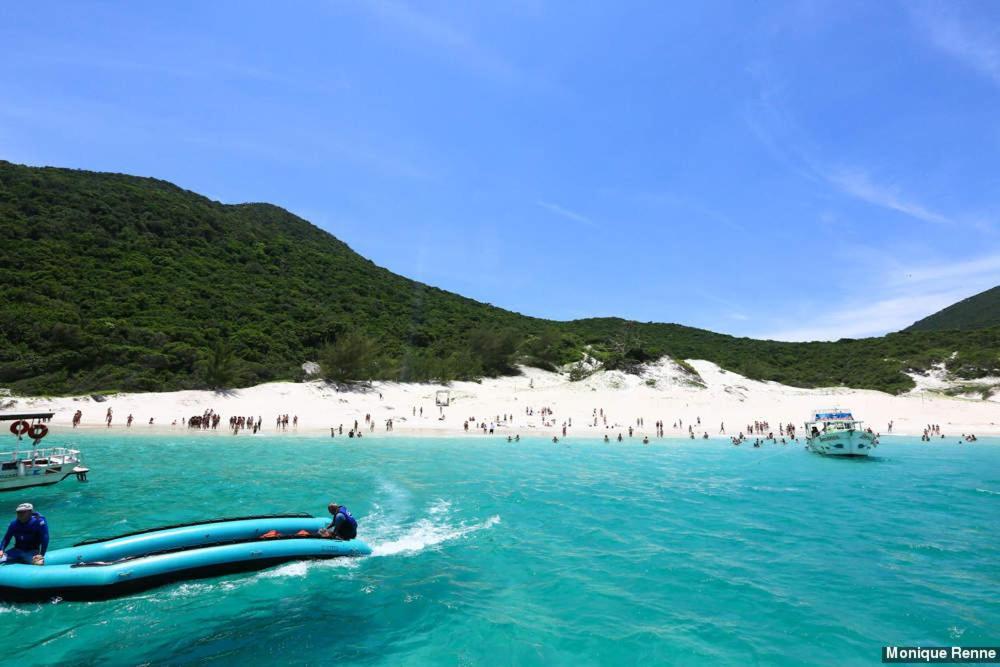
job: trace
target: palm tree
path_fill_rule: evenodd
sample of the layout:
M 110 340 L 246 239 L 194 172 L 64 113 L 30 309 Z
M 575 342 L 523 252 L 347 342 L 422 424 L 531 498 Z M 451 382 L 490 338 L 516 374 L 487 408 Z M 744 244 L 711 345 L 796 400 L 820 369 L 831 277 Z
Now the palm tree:
M 231 384 L 236 374 L 238 361 L 232 348 L 228 341 L 218 340 L 209 352 L 205 369 L 205 377 L 209 386 L 214 389 L 223 389 Z

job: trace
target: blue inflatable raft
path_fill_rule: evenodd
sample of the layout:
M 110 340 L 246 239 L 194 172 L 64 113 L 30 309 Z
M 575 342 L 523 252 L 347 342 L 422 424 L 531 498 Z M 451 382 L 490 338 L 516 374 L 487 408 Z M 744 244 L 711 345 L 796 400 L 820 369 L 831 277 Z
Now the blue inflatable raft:
M 232 518 L 173 526 L 79 543 L 70 548 L 48 551 L 44 566 L 17 564 L 0 565 L 0 602 L 48 601 L 54 597 L 69 600 L 95 600 L 111 598 L 181 580 L 263 569 L 288 561 L 363 556 L 371 554 L 370 546 L 359 540 L 343 541 L 319 538 L 316 532 L 329 521 L 302 514 Z

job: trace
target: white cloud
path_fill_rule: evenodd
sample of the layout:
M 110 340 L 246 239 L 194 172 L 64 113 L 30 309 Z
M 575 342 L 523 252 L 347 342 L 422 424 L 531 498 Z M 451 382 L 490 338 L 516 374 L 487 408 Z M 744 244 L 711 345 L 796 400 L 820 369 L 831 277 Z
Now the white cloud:
M 883 299 L 873 302 L 863 302 L 826 307 L 822 304 L 815 304 L 815 317 L 805 318 L 809 321 L 798 326 L 763 333 L 759 337 L 776 340 L 799 341 L 836 340 L 842 338 L 859 338 L 882 335 L 892 331 L 897 331 L 928 315 L 971 295 L 965 289 L 924 295 L 917 294 Z
M 867 171 L 847 161 L 848 166 L 840 166 L 820 149 L 782 103 L 782 88 L 775 83 L 767 67 L 757 63 L 750 71 L 758 86 L 758 95 L 747 108 L 744 119 L 752 133 L 778 161 L 805 180 L 833 188 L 839 193 L 875 206 L 900 213 L 920 221 L 938 224 L 961 224 L 988 230 L 992 226 L 989 222 L 960 219 L 934 210 L 916 201 L 897 186 L 874 182 L 868 175 Z
M 440 19 L 401 3 L 379 0 L 374 2 L 361 2 L 358 6 L 368 9 L 379 20 L 404 32 L 417 40 L 449 54 L 461 65 L 478 73 L 495 79 L 511 82 L 522 79 L 520 71 L 506 60 L 484 46 L 465 32 Z
M 537 205 L 549 211 L 567 219 L 593 227 L 597 227 L 597 224 L 590 218 L 574 211 L 565 208 L 555 204 L 543 201 L 537 201 Z
M 922 284 L 930 282 L 956 281 L 960 283 L 965 283 L 971 280 L 980 280 L 984 279 L 988 282 L 1000 283 L 1000 254 L 963 261 L 956 261 L 938 265 L 923 266 L 919 265 L 906 271 L 905 275 L 897 275 L 893 284 L 914 283 Z
M 831 340 L 876 336 L 902 329 L 921 319 L 961 300 L 1000 284 L 1000 255 L 992 255 L 969 260 L 926 265 L 903 274 L 895 273 L 883 275 L 880 281 L 867 294 L 827 304 L 815 303 L 811 305 L 812 312 L 789 327 L 760 333 L 757 337 L 786 341 Z
M 864 172 L 853 169 L 843 169 L 830 172 L 826 176 L 830 183 L 834 185 L 844 193 L 873 205 L 899 212 L 922 221 L 940 224 L 954 224 L 954 219 L 937 212 L 930 210 L 902 195 L 897 188 L 884 186 L 872 182 Z
M 991 79 L 1000 86 L 1000 27 L 983 22 L 972 23 L 959 17 L 954 11 L 951 4 L 936 4 L 911 5 L 911 13 L 921 31 L 933 46 Z

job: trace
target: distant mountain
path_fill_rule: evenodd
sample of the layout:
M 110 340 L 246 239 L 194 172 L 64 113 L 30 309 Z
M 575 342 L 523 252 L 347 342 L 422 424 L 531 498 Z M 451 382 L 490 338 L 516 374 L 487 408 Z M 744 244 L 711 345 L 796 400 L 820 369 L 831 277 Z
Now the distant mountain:
M 970 330 L 1000 326 L 1000 285 L 958 302 L 914 323 L 903 331 L 937 331 Z
M 319 360 L 326 371 L 345 379 L 391 379 L 407 381 L 467 379 L 512 372 L 515 363 L 551 368 L 591 355 L 608 368 L 631 370 L 666 354 L 678 359 L 706 359 L 747 377 L 805 387 L 844 386 L 899 392 L 914 386 L 904 371 L 944 361 L 958 375 L 1000 374 L 1000 327 L 966 332 L 902 332 L 879 338 L 821 343 L 789 343 L 738 338 L 675 324 L 635 323 L 612 317 L 561 322 L 524 316 L 399 276 L 360 256 L 335 237 L 283 209 L 267 204 L 225 205 L 153 178 L 53 168 L 35 168 L 0 162 L 0 385 L 20 394 L 64 394 L 103 391 L 143 391 L 248 385 L 273 380 L 300 380 L 302 362 Z

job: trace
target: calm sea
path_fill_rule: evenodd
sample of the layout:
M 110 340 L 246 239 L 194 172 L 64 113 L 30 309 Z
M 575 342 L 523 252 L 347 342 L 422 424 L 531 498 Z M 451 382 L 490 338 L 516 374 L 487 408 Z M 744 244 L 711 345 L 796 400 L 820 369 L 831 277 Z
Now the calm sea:
M 832 460 L 809 454 L 799 445 L 734 448 L 724 441 L 659 440 L 651 444 L 529 440 L 516 444 L 484 437 L 332 439 L 312 436 L 151 436 L 135 433 L 63 433 L 45 444 L 78 444 L 92 470 L 88 484 L 69 479 L 56 486 L 0 496 L 2 514 L 12 518 L 15 503 L 29 499 L 50 521 L 54 549 L 87 538 L 190 520 L 239 515 L 307 511 L 322 515 L 329 500 L 346 503 L 361 521 L 360 536 L 375 548 L 372 558 L 290 564 L 259 573 L 183 583 L 108 602 L 0 605 L 0 644 L 12 664 L 186 664 L 604 664 L 869 664 L 878 662 L 882 644 L 982 646 L 1000 641 L 1000 441 L 984 439 L 974 445 L 886 437 L 872 461 Z

